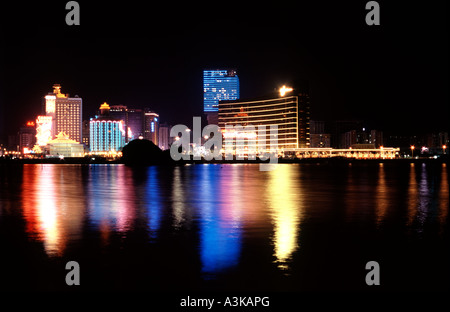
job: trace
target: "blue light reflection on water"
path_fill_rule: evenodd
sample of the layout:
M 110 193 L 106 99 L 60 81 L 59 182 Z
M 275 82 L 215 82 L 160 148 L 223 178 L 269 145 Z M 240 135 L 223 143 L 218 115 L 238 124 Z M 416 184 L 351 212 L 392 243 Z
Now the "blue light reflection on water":
M 219 273 L 238 264 L 241 245 L 241 229 L 238 218 L 235 218 L 233 214 L 233 206 L 240 201 L 237 198 L 233 203 L 227 195 L 241 187 L 237 179 L 232 183 L 227 183 L 221 179 L 233 172 L 236 168 L 230 167 L 219 171 L 219 179 L 215 173 L 217 168 L 208 168 L 208 165 L 194 167 L 194 174 L 198 174 L 201 182 L 198 185 L 197 191 L 199 210 L 200 242 L 199 246 L 202 266 L 202 271 L 206 278 L 210 278 L 209 274 Z
M 145 186 L 146 191 L 145 196 L 145 201 L 147 208 L 147 215 L 149 234 L 151 239 L 153 240 L 157 238 L 157 232 L 160 226 L 161 218 L 163 207 L 161 203 L 161 198 L 162 198 L 159 180 L 160 179 L 158 167 L 150 166 L 147 171 L 147 176 L 148 180 Z

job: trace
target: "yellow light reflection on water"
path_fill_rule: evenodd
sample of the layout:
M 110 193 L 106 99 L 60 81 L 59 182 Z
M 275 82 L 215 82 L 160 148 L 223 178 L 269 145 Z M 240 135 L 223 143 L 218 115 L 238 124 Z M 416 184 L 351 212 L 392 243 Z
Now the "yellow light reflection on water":
M 443 230 L 443 228 L 446 223 L 449 207 L 449 187 L 448 180 L 447 165 L 448 164 L 444 163 L 442 164 L 441 185 L 439 193 L 439 203 L 440 201 L 439 210 L 439 218 L 441 226 L 441 230 Z
M 267 172 L 269 177 L 267 191 L 267 198 L 269 205 L 274 226 L 274 234 L 273 238 L 274 248 L 274 254 L 279 268 L 284 270 L 289 268 L 289 262 L 292 258 L 292 254 L 299 248 L 298 238 L 300 229 L 299 224 L 303 215 L 301 202 L 302 200 L 297 188 L 300 183 L 298 172 L 299 168 L 297 166 L 283 165 L 279 165 L 276 170 Z
M 410 166 L 409 179 L 408 195 L 407 212 L 408 210 L 407 226 L 411 225 L 414 219 L 416 212 L 416 208 L 418 204 L 418 195 L 416 177 L 415 168 L 415 164 L 411 162 Z
M 389 204 L 389 192 L 388 194 L 389 189 L 386 184 L 385 169 L 383 163 L 380 163 L 379 166 L 378 178 L 378 182 L 376 190 L 376 195 L 377 195 L 375 203 L 377 204 L 375 209 L 377 225 L 379 225 L 384 220 Z

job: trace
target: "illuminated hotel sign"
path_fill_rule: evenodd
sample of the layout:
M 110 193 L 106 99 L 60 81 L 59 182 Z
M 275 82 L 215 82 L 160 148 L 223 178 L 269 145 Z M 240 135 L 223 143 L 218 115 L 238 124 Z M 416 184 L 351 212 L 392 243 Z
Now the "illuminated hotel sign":
M 293 88 L 287 87 L 284 85 L 279 89 L 280 96 L 283 97 L 284 97 L 286 93 L 294 91 L 293 90 Z
M 257 137 L 256 131 L 247 131 L 241 130 L 243 131 L 237 131 L 234 129 L 229 130 L 227 129 L 223 129 L 222 132 L 223 137 L 229 139 L 227 138 L 250 139 L 256 139 Z
M 41 146 L 45 146 L 52 138 L 52 116 L 38 116 L 37 120 L 36 121 L 36 133 L 37 145 Z

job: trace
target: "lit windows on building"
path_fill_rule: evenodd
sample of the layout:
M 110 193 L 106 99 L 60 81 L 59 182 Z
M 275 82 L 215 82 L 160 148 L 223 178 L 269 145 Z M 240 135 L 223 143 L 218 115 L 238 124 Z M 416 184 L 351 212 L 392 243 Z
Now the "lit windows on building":
M 218 104 L 220 100 L 235 100 L 239 99 L 239 79 L 237 75 L 235 70 L 224 69 L 226 70 L 203 70 L 203 80 L 204 102 L 204 112 L 218 112 Z
M 109 116 L 109 105 L 105 103 L 100 107 L 101 115 L 96 118 L 91 118 L 89 126 L 90 138 L 90 151 L 96 153 L 119 151 L 125 144 L 125 129 L 123 121 Z
M 236 127 L 238 125 L 245 127 L 252 126 L 256 128 L 259 126 L 266 126 L 265 138 L 258 133 L 250 133 L 244 138 L 247 140 L 253 140 L 267 143 L 263 146 L 270 147 L 270 142 L 269 133 L 270 126 L 276 126 L 278 130 L 277 139 L 278 149 L 290 150 L 300 148 L 310 147 L 309 118 L 309 96 L 305 93 L 298 93 L 297 95 L 290 96 L 284 95 L 283 97 L 275 96 L 261 99 L 251 100 L 223 101 L 219 102 L 219 127 L 224 131 L 224 137 L 233 136 L 233 133 L 226 133 L 226 126 Z
M 147 108 L 144 111 L 144 139 L 152 141 L 155 145 L 159 146 L 159 114 L 156 113 Z
M 80 143 L 82 142 L 82 100 L 79 96 L 69 97 L 69 94 L 65 94 L 61 93 L 61 87 L 58 83 L 53 86 L 53 92 L 45 96 L 45 107 L 46 115 L 53 117 L 52 133 L 52 137 L 55 137 L 57 133 L 63 132 L 69 136 L 72 139 Z

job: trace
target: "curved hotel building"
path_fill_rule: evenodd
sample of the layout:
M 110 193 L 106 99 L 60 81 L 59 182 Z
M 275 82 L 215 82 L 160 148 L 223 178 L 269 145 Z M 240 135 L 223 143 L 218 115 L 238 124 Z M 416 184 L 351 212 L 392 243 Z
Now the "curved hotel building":
M 110 106 L 105 102 L 100 107 L 100 116 L 90 119 L 90 151 L 96 153 L 118 152 L 125 144 L 125 129 L 123 120 L 109 116 Z
M 265 146 L 269 147 L 270 126 L 276 126 L 278 134 L 277 137 L 277 150 L 293 150 L 299 148 L 305 148 L 310 146 L 310 111 L 309 113 L 310 105 L 309 94 L 306 92 L 297 92 L 292 95 L 286 94 L 295 92 L 295 90 L 283 86 L 279 93 L 263 98 L 247 100 L 219 101 L 219 126 L 222 130 L 224 138 L 244 138 L 250 141 L 255 140 L 259 144 L 263 143 L 265 138 Z M 239 134 L 237 130 L 230 130 L 230 126 L 235 127 L 238 125 L 251 130 L 244 130 L 244 134 Z M 258 129 L 258 126 L 266 126 L 266 133 L 251 129 Z

